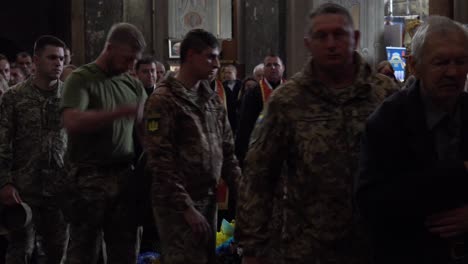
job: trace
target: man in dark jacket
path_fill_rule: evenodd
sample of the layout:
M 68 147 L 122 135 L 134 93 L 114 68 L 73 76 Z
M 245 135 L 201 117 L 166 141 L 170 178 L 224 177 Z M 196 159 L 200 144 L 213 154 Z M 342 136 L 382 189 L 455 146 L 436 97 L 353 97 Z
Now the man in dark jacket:
M 239 124 L 236 136 L 235 147 L 236 155 L 242 168 L 243 161 L 247 153 L 250 137 L 255 125 L 255 123 L 274 89 L 280 86 L 284 81 L 283 76 L 284 70 L 284 66 L 280 57 L 276 55 L 270 54 L 264 58 L 264 78 L 259 81 L 259 86 L 253 89 L 247 91 L 241 103 L 239 114 Z
M 235 135 L 237 130 L 238 116 L 238 108 L 239 104 L 238 99 L 240 90 L 242 86 L 242 82 L 237 79 L 237 68 L 231 64 L 224 67 L 222 72 L 223 78 L 223 86 L 225 91 L 226 97 L 226 103 L 229 121 L 234 135 Z
M 408 61 L 415 71 L 416 82 L 409 88 L 401 91 L 390 98 L 372 115 L 368 121 L 362 143 L 361 164 L 356 196 L 358 204 L 369 225 L 372 234 L 376 263 L 468 263 L 468 123 L 468 95 L 463 90 L 468 67 L 468 35 L 466 30 L 448 18 L 435 16 L 428 19 L 418 30 L 413 40 L 412 47 L 413 54 Z

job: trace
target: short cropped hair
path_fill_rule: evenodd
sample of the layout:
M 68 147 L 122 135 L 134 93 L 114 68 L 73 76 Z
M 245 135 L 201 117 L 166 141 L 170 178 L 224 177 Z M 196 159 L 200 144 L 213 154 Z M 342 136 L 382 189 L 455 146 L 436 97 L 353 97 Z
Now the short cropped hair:
M 113 25 L 109 31 L 105 42 L 117 44 L 128 45 L 133 49 L 140 52 L 144 50 L 146 46 L 146 43 L 143 35 L 139 29 L 135 26 L 131 24 L 121 22 L 123 23 L 118 23 Z
M 341 15 L 345 17 L 349 22 L 350 26 L 354 29 L 354 23 L 352 17 L 350 13 L 347 9 L 340 5 L 333 3 L 324 3 L 311 11 L 308 16 L 309 20 L 311 20 L 316 17 L 320 15 L 333 14 Z M 310 33 L 311 27 L 311 25 L 310 25 L 307 33 Z
M 143 57 L 143 58 L 138 60 L 135 65 L 135 70 L 138 71 L 141 65 L 144 64 L 150 64 L 154 63 L 156 65 L 157 62 L 156 61 L 153 57 L 149 56 L 145 56 L 147 57 Z
M 180 53 L 180 60 L 183 64 L 186 60 L 188 50 L 192 49 L 198 53 L 200 53 L 207 48 L 219 48 L 219 43 L 215 36 L 211 33 L 205 30 L 201 29 L 195 29 L 188 32 L 184 38 L 181 44 Z
M 456 33 L 461 34 L 465 39 L 468 46 L 468 32 L 463 26 L 456 22 L 446 17 L 440 16 L 429 16 L 424 23 L 419 26 L 412 40 L 411 47 L 411 53 L 416 63 L 416 64 L 420 64 L 424 55 L 428 53 L 423 51 L 427 40 L 429 35 L 435 33 L 442 34 L 446 35 Z
M 267 54 L 264 58 L 264 62 L 266 59 L 266 58 L 271 57 L 276 58 L 274 57 L 278 58 L 281 64 L 282 65 L 284 66 L 283 62 L 280 56 L 276 53 L 271 53 Z M 264 64 L 263 65 L 264 67 Z
M 22 58 L 27 57 L 31 57 L 31 55 L 27 52 L 22 51 L 24 52 L 20 52 L 16 55 L 16 59 L 20 57 Z
M 46 46 L 63 47 L 61 48 L 65 49 L 66 45 L 63 41 L 54 36 L 48 35 L 42 35 L 44 36 L 40 36 L 36 41 L 34 45 L 34 55 L 38 55 L 44 50 Z

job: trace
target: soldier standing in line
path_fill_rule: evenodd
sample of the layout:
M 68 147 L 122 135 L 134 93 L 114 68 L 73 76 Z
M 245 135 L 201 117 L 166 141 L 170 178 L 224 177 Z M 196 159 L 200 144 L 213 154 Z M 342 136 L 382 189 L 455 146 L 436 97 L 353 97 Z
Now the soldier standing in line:
M 33 60 L 37 70 L 34 76 L 10 89 L 4 94 L 0 108 L 0 202 L 6 206 L 24 202 L 32 207 L 33 221 L 23 229 L 12 232 L 8 236 L 9 244 L 5 263 L 12 264 L 20 264 L 30 263 L 37 235 L 41 237 L 42 250 L 46 253 L 47 263 L 62 263 L 68 239 L 67 226 L 62 213 L 57 204 L 57 194 L 56 183 L 60 181 L 64 174 L 64 157 L 67 139 L 60 120 L 59 104 L 62 93 L 63 84 L 59 79 L 63 67 L 65 43 L 53 36 L 41 36 L 35 43 Z
M 97 262 L 103 233 L 108 261 L 113 264 L 124 263 L 136 263 L 139 241 L 139 232 L 137 214 L 137 202 L 138 182 L 133 175 L 133 162 L 135 158 L 133 133 L 138 114 L 138 105 L 147 98 L 142 84 L 127 73 L 128 69 L 133 67 L 134 63 L 141 55 L 146 45 L 142 33 L 133 25 L 126 23 L 118 23 L 111 28 L 108 34 L 104 49 L 96 60 L 73 71 L 66 81 L 61 106 L 63 121 L 69 137 L 67 160 L 68 178 L 71 190 L 69 197 L 70 203 L 70 244 L 67 254 L 67 263 L 93 264 Z
M 350 13 L 339 5 L 329 3 L 319 6 L 309 17 L 309 24 L 305 43 L 312 56 L 302 71 L 297 74 L 273 93 L 264 113 L 258 119 L 239 186 L 238 207 L 236 221 L 235 236 L 244 253 L 244 263 L 263 263 L 272 257 L 272 253 L 279 252 L 280 256 L 271 263 L 332 263 L 361 264 L 370 263 L 370 254 L 366 237 L 360 227 L 353 205 L 353 175 L 357 172 L 360 137 L 367 117 L 395 87 L 388 77 L 375 74 L 370 67 L 356 51 L 360 32 L 355 31 Z M 271 199 L 284 183 L 287 192 L 281 208 L 283 216 L 281 232 L 273 232 L 269 223 L 275 210 Z
M 235 195 L 237 178 L 241 175 L 234 153 L 233 138 L 226 111 L 217 93 L 211 89 L 208 79 L 219 67 L 219 45 L 216 38 L 210 33 L 200 29 L 190 31 L 183 40 L 181 46 L 181 67 L 176 77 L 169 77 L 160 84 L 148 100 L 145 109 L 146 132 L 145 139 L 145 146 L 148 157 L 148 168 L 153 176 L 152 199 L 154 212 L 162 244 L 163 263 L 215 263 L 216 205 L 216 187 L 221 175 L 227 183 L 233 195 Z

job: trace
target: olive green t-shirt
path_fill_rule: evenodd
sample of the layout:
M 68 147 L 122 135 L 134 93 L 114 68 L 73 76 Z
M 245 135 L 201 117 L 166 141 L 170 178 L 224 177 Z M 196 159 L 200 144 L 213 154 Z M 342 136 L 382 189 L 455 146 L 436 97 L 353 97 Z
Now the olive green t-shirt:
M 109 76 L 103 71 L 94 62 L 83 66 L 74 71 L 67 79 L 65 83 L 60 109 L 62 111 L 67 108 L 71 108 L 83 111 L 93 110 L 111 111 L 120 106 L 137 104 L 142 100 L 146 99 L 143 87 L 141 83 L 127 74 L 122 74 L 115 76 Z M 94 132 L 73 135 L 69 135 L 69 139 L 67 153 L 67 161 L 76 164 L 111 164 L 125 162 L 129 162 L 133 159 L 134 151 L 133 132 L 134 120 L 129 118 L 123 118 L 114 121 L 111 125 L 105 126 Z

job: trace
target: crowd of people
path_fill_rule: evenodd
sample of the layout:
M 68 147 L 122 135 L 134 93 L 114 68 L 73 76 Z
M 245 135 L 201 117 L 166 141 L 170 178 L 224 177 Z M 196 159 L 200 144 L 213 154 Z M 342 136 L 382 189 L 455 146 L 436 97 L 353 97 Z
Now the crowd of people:
M 468 72 L 468 31 L 447 17 L 429 16 L 414 35 L 408 60 L 411 78 L 402 84 L 394 76 L 391 64 L 382 61 L 375 70 L 357 51 L 360 35 L 347 8 L 327 2 L 313 10 L 308 17 L 304 42 L 309 55 L 303 69 L 287 80 L 282 59 L 277 54 L 268 54 L 243 81 L 238 80 L 236 65 L 220 66 L 220 44 L 214 35 L 202 29 L 189 30 L 180 45 L 180 69 L 176 72 L 166 71 L 164 64 L 149 56 L 142 56 L 146 46 L 144 36 L 138 28 L 128 23 L 117 23 L 110 28 L 102 52 L 94 61 L 79 67 L 71 64 L 71 51 L 63 41 L 47 34 L 36 39 L 32 55 L 21 51 L 13 63 L 0 54 L 0 203 L 5 207 L 26 203 L 32 210 L 32 220 L 24 227 L 7 233 L 6 263 L 83 263 L 136 263 L 139 251 L 159 248 L 162 263 L 220 263 L 215 254 L 216 232 L 220 217 L 235 221 L 234 247 L 245 264 L 268 263 L 336 263 L 358 264 L 415 263 L 429 264 L 468 263 L 468 121 L 468 96 L 464 89 Z M 221 183 L 229 187 L 228 210 L 218 214 L 216 197 Z

